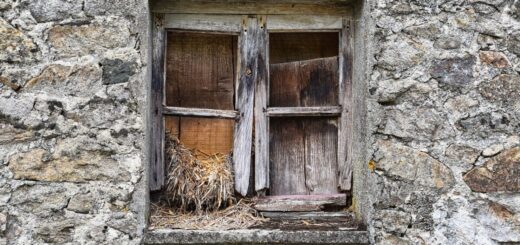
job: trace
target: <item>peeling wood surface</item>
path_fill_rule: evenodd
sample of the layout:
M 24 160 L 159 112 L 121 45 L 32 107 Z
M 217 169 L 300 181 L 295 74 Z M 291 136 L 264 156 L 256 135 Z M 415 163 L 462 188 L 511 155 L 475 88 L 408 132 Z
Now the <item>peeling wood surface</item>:
M 269 31 L 286 31 L 293 32 L 302 31 L 309 32 L 307 31 L 328 30 L 335 30 L 333 29 L 341 30 L 342 26 L 342 17 L 329 15 L 324 16 L 308 15 L 272 15 L 267 17 L 269 18 L 267 27 Z
M 236 125 L 235 129 L 233 153 L 233 161 L 235 173 L 235 190 L 243 196 L 246 196 L 249 186 L 250 176 L 252 141 L 254 96 L 256 83 L 258 72 L 258 64 L 257 60 L 258 50 L 258 38 L 260 26 L 256 18 L 245 17 L 243 21 L 243 30 L 239 39 L 240 66 L 239 73 L 240 78 L 237 88 L 237 100 L 236 107 L 239 112 L 239 119 Z
M 274 15 L 289 14 L 303 14 L 326 15 L 352 15 L 351 1 L 288 1 L 284 2 L 280 1 L 239 1 L 213 2 L 181 1 L 170 1 L 156 0 L 151 3 L 151 12 L 156 13 L 185 14 L 203 13 L 208 14 L 239 14 L 237 15 L 248 14 Z
M 323 221 L 332 220 L 343 219 L 347 218 L 354 219 L 353 214 L 348 212 L 326 212 L 322 211 L 308 212 L 280 212 L 266 211 L 261 213 L 261 215 L 267 218 L 275 219 L 290 220 L 325 220 Z
M 207 31 L 224 32 L 239 33 L 241 30 L 241 23 L 242 17 L 238 15 L 214 15 L 192 14 L 165 14 L 165 28 L 170 29 L 178 29 L 194 31 Z
M 285 63 L 297 61 L 302 61 L 337 56 L 338 52 L 339 32 L 318 32 L 314 33 L 302 32 L 294 32 L 289 33 L 269 33 L 269 57 L 271 65 L 281 63 Z
M 164 151 L 164 120 L 162 116 L 164 85 L 164 73 L 165 51 L 165 40 L 166 36 L 163 24 L 164 16 L 159 14 L 154 16 L 153 22 L 152 37 L 152 80 L 151 107 L 152 119 L 150 149 L 150 177 L 149 181 L 151 191 L 160 190 L 164 184 L 165 176 Z
M 342 108 L 342 113 L 340 119 L 340 124 L 338 130 L 339 139 L 338 144 L 338 167 L 339 171 L 338 182 L 340 189 L 346 191 L 351 190 L 352 180 L 352 170 L 353 166 L 352 157 L 352 145 L 351 141 L 353 140 L 353 111 L 349 109 L 353 104 L 352 95 L 352 72 L 353 58 L 352 35 L 351 25 L 349 20 L 344 20 L 343 25 L 343 29 L 341 34 L 340 51 L 340 63 L 339 67 L 340 79 L 339 97 Z
M 289 117 L 303 116 L 307 117 L 316 116 L 340 116 L 342 109 L 340 106 L 325 106 L 321 107 L 271 107 L 267 109 L 267 115 L 270 117 L 286 117 L 291 116 Z
M 182 116 L 200 117 L 211 118 L 221 118 L 234 119 L 238 118 L 238 112 L 233 110 L 222 110 L 206 109 L 194 108 L 174 107 L 163 107 L 163 115 Z
M 263 211 L 293 212 L 301 212 L 320 211 L 326 208 L 331 207 L 339 207 L 346 206 L 346 194 L 335 194 L 333 195 L 296 195 L 274 196 L 265 197 L 259 198 L 254 201 L 254 206 L 256 210 Z
M 260 16 L 259 23 L 260 27 L 258 31 L 258 55 L 257 59 L 258 65 L 257 84 L 256 82 L 255 96 L 254 115 L 255 123 L 254 127 L 255 135 L 254 139 L 255 143 L 255 191 L 261 191 L 269 188 L 269 148 L 268 125 L 268 119 L 266 111 L 267 107 L 267 94 L 268 74 L 267 41 L 268 35 L 265 27 L 266 23 L 266 16 Z

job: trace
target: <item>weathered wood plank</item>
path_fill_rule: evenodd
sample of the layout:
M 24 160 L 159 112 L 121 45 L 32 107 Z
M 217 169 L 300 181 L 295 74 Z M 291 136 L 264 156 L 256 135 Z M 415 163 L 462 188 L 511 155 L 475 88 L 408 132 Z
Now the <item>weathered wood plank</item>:
M 243 196 L 246 196 L 249 188 L 252 142 L 254 98 L 255 88 L 258 72 L 258 64 L 257 59 L 258 53 L 258 40 L 259 30 L 258 19 L 246 17 L 243 20 L 243 29 L 239 41 L 240 58 L 239 83 L 237 87 L 237 100 L 236 107 L 239 112 L 239 119 L 236 125 L 235 129 L 233 153 L 233 159 L 235 174 L 235 190 Z
M 260 211 L 273 211 L 290 212 L 319 211 L 324 209 L 328 207 L 337 207 L 346 206 L 346 194 L 334 194 L 332 195 L 297 195 L 275 196 L 261 197 L 254 201 L 254 208 Z
M 336 55 L 335 57 L 320 58 L 309 60 L 275 64 L 270 66 L 271 79 L 270 96 L 270 105 L 278 107 L 293 107 L 302 106 L 306 107 L 325 106 L 334 106 L 338 105 L 338 60 Z
M 231 110 L 224 110 L 206 109 L 196 108 L 174 107 L 163 107 L 163 115 L 182 116 L 202 117 L 209 118 L 221 118 L 234 119 L 238 118 L 238 112 Z
M 353 58 L 352 54 L 353 50 L 352 43 L 352 33 L 350 20 L 344 19 L 343 22 L 343 28 L 341 33 L 340 48 L 339 71 L 339 99 L 342 109 L 338 130 L 338 163 L 339 177 L 338 184 L 340 189 L 347 191 L 351 189 L 352 175 L 352 169 L 353 165 L 352 160 L 352 150 L 350 141 L 352 140 L 353 128 L 352 110 L 348 109 L 352 106 L 352 66 Z
M 339 106 L 323 106 L 321 107 L 271 107 L 267 109 L 267 116 L 272 117 L 294 117 L 301 116 L 305 117 L 322 116 L 340 116 L 343 109 Z
M 149 184 L 152 191 L 161 189 L 164 183 L 165 177 L 164 148 L 164 121 L 162 113 L 162 109 L 164 101 L 164 84 L 165 50 L 165 39 L 166 37 L 164 27 L 163 28 L 164 15 L 158 14 L 153 17 L 152 42 L 152 65 L 151 106 L 152 120 L 150 146 L 150 175 Z
M 270 153 L 270 178 L 271 182 L 269 195 L 307 194 L 308 194 L 305 184 L 305 154 L 303 128 L 303 122 L 289 118 L 272 118 L 270 121 Z
M 307 15 L 273 15 L 269 16 L 269 20 L 267 28 L 270 32 L 275 31 L 296 31 L 300 32 L 304 31 L 306 32 L 310 31 L 325 30 L 332 30 L 336 29 L 341 30 L 342 28 L 342 16 L 323 15 L 325 16 Z
M 200 13 L 213 14 L 259 14 L 264 15 L 275 14 L 298 14 L 331 15 L 352 15 L 352 9 L 350 5 L 351 1 L 322 1 L 320 4 L 315 1 L 289 1 L 285 2 L 275 1 L 247 1 L 203 2 L 172 1 L 156 0 L 151 3 L 151 12 L 157 13 L 186 14 Z
M 239 33 L 241 30 L 241 23 L 242 17 L 238 15 L 213 15 L 191 14 L 165 14 L 165 28 L 170 29 L 177 29 L 195 31 L 209 31 L 222 32 Z
M 268 38 L 266 26 L 266 16 L 260 16 L 259 21 L 260 28 L 258 32 L 258 59 L 257 57 L 258 68 L 257 81 L 255 93 L 255 113 L 254 117 L 255 121 L 255 191 L 261 191 L 269 188 L 269 149 L 268 126 L 268 118 L 266 114 L 267 102 L 268 65 L 267 56 L 267 38 Z
M 320 119 L 310 120 L 306 120 L 304 124 L 305 130 L 305 166 L 306 186 L 310 194 L 331 194 L 338 193 L 337 183 L 337 145 L 338 141 L 337 134 L 337 119 L 321 118 Z
M 354 218 L 352 213 L 346 212 L 326 212 L 322 211 L 308 212 L 280 212 L 267 211 L 259 213 L 266 218 L 286 220 L 331 220 L 346 219 L 350 219 L 350 220 Z
M 276 33 L 269 33 L 269 43 L 270 65 L 289 62 L 310 60 L 319 58 L 334 57 L 338 55 L 338 48 L 339 34 L 338 30 L 333 32 L 316 32 L 312 33 L 306 32 Z

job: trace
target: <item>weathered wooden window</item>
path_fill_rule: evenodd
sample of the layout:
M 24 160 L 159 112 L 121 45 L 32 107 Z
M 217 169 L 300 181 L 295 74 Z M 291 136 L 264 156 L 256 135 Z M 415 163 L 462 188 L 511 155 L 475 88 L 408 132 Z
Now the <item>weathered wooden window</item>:
M 239 15 L 157 14 L 154 21 L 153 46 L 152 110 L 153 114 L 151 157 L 151 190 L 159 190 L 164 182 L 163 137 L 166 129 L 187 145 L 208 152 L 232 152 L 235 175 L 235 190 L 245 197 L 251 188 L 259 195 L 277 196 L 282 195 L 337 195 L 351 189 L 351 166 L 348 136 L 352 126 L 349 115 L 351 60 L 349 20 L 343 15 Z M 254 186 L 250 188 L 250 178 L 254 178 Z

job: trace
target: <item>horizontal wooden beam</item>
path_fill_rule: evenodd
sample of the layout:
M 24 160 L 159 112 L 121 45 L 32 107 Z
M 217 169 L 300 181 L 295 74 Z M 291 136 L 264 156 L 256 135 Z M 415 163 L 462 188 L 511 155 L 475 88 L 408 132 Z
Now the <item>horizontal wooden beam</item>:
M 274 15 L 268 16 L 267 25 L 267 29 L 272 32 L 281 31 L 285 32 L 290 31 L 294 32 L 307 31 L 317 31 L 321 30 L 332 31 L 336 30 L 337 31 L 341 30 L 342 26 L 342 17 L 329 15 L 325 16 L 305 15 Z
M 262 197 L 255 200 L 254 208 L 260 211 L 270 211 L 293 212 L 299 212 L 320 211 L 328 207 L 346 206 L 346 194 L 331 194 L 329 195 L 296 195 L 278 196 L 274 196 Z
M 327 220 L 348 219 L 354 219 L 354 214 L 347 212 L 326 212 L 322 211 L 314 212 L 275 212 L 268 211 L 259 213 L 264 217 L 273 219 L 290 220 Z
M 242 30 L 241 25 L 242 20 L 242 16 L 238 15 L 213 15 L 191 14 L 165 14 L 165 22 L 164 24 L 166 29 L 186 30 L 195 31 L 223 32 L 238 33 Z
M 287 117 L 308 116 L 340 116 L 342 111 L 340 106 L 324 106 L 322 107 L 272 107 L 267 109 L 267 115 L 270 117 Z
M 352 1 L 324 1 L 320 2 L 312 1 L 289 1 L 285 2 L 275 1 L 225 1 L 221 2 L 201 1 L 174 1 L 156 0 L 151 2 L 151 12 L 156 13 L 175 14 L 198 14 L 202 13 L 209 14 L 260 14 L 264 15 L 268 14 L 272 15 L 291 14 L 335 15 L 352 15 L 352 9 L 351 5 Z
M 238 118 L 238 111 L 228 110 L 203 109 L 197 108 L 172 107 L 163 107 L 163 115 L 180 116 L 198 117 L 213 118 L 235 119 Z

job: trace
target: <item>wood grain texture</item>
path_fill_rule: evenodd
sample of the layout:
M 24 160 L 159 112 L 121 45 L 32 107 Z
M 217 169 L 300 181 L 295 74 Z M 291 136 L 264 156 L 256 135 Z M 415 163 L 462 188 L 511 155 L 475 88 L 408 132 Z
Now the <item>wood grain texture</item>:
M 239 33 L 241 30 L 241 23 L 242 17 L 237 15 L 214 15 L 192 14 L 165 14 L 165 28 L 174 29 L 179 29 L 193 31 L 209 31 L 222 32 Z
M 258 64 L 257 60 L 258 52 L 258 43 L 259 27 L 258 20 L 254 18 L 245 17 L 243 21 L 243 29 L 239 41 L 240 58 L 239 83 L 237 87 L 237 101 L 236 106 L 240 116 L 235 128 L 233 152 L 233 161 L 235 173 L 235 190 L 243 196 L 246 196 L 249 188 L 251 159 L 253 120 L 254 95 L 258 72 Z
M 333 57 L 338 55 L 338 46 L 339 32 L 321 32 L 309 33 L 297 32 L 295 33 L 269 33 L 269 53 L 270 65 L 274 64 L 308 60 L 320 58 Z
M 152 78 L 151 107 L 152 119 L 150 149 L 150 177 L 149 181 L 150 185 L 150 190 L 154 191 L 161 189 L 164 183 L 165 177 L 164 148 L 164 122 L 162 114 L 162 110 L 164 97 L 163 95 L 164 81 L 165 44 L 165 31 L 163 26 L 164 16 L 160 14 L 153 16 L 152 43 Z
M 230 113 L 220 113 L 213 110 L 226 110 L 230 112 L 234 109 L 233 101 L 234 91 L 234 69 L 235 59 L 233 52 L 234 37 L 230 35 L 219 35 L 168 31 L 167 63 L 166 102 L 168 106 L 187 108 L 174 111 L 179 115 L 186 116 L 217 117 L 224 117 L 228 118 Z M 232 148 L 233 133 L 232 129 L 234 124 L 233 120 L 213 120 L 201 118 L 167 117 L 166 126 L 172 133 L 178 127 L 176 136 L 180 139 L 183 144 L 190 148 L 195 148 L 209 154 L 220 153 L 228 154 Z M 173 112 L 166 108 L 165 113 Z M 193 109 L 191 114 L 189 108 Z
M 269 18 L 268 25 L 267 27 L 269 31 L 281 31 L 288 32 L 307 31 L 328 30 L 332 30 L 336 29 L 340 30 L 342 27 L 342 17 L 340 16 L 326 15 L 322 16 L 310 15 L 270 15 Z
M 351 190 L 352 180 L 352 170 L 353 164 L 352 159 L 353 119 L 352 115 L 353 111 L 351 108 L 353 106 L 352 99 L 352 76 L 353 54 L 351 25 L 350 21 L 345 19 L 343 22 L 343 28 L 341 34 L 339 68 L 340 80 L 339 99 L 342 106 L 342 113 L 340 119 L 338 130 L 339 139 L 338 140 L 338 168 L 339 172 L 338 179 L 339 189 L 346 191 Z
M 260 211 L 298 212 L 319 211 L 329 207 L 341 207 L 346 205 L 346 194 L 334 194 L 332 195 L 295 195 L 273 196 L 259 198 L 254 201 L 254 208 Z
M 151 3 L 151 12 L 158 13 L 170 13 L 191 14 L 195 13 L 216 14 L 260 14 L 264 15 L 273 14 L 299 14 L 330 15 L 352 15 L 352 9 L 350 5 L 350 1 L 303 1 L 305 2 L 291 1 L 284 2 L 276 1 L 241 1 L 211 2 L 181 1 L 172 1 L 156 0 Z
M 238 118 L 238 112 L 233 110 L 223 110 L 207 109 L 195 108 L 173 107 L 163 107 L 163 115 L 182 116 L 202 117 L 207 118 L 217 118 L 234 119 Z
M 287 118 L 274 118 L 270 120 L 270 147 L 269 151 L 270 163 L 270 195 L 309 194 L 305 185 L 305 147 L 303 129 L 303 122 L 298 121 Z
M 270 98 L 269 105 L 272 107 L 296 107 L 301 106 L 305 107 L 322 106 L 334 106 L 338 105 L 338 62 L 337 56 L 332 57 L 276 64 L 270 65 Z
M 355 218 L 353 214 L 348 212 L 326 212 L 322 211 L 308 212 L 281 212 L 269 211 L 261 212 L 261 215 L 266 218 L 285 220 L 321 220 L 326 221 L 342 219 L 347 219 L 347 218 L 351 219 Z
M 258 67 L 257 82 L 255 92 L 254 118 L 255 120 L 254 128 L 255 136 L 254 138 L 255 142 L 255 191 L 259 192 L 269 188 L 269 148 L 268 125 L 268 118 L 266 113 L 267 105 L 268 62 L 267 57 L 267 38 L 268 38 L 266 26 L 266 16 L 260 16 L 259 20 L 258 41 L 258 54 L 257 59 Z
M 338 181 L 337 174 L 338 167 L 337 162 L 337 120 L 335 119 L 324 118 L 317 120 L 305 120 L 305 174 L 306 178 L 305 183 L 309 194 L 331 194 L 338 193 L 337 185 Z
M 308 117 L 329 116 L 340 116 L 343 109 L 339 106 L 324 106 L 322 107 L 271 107 L 267 109 L 267 116 L 270 117 Z

